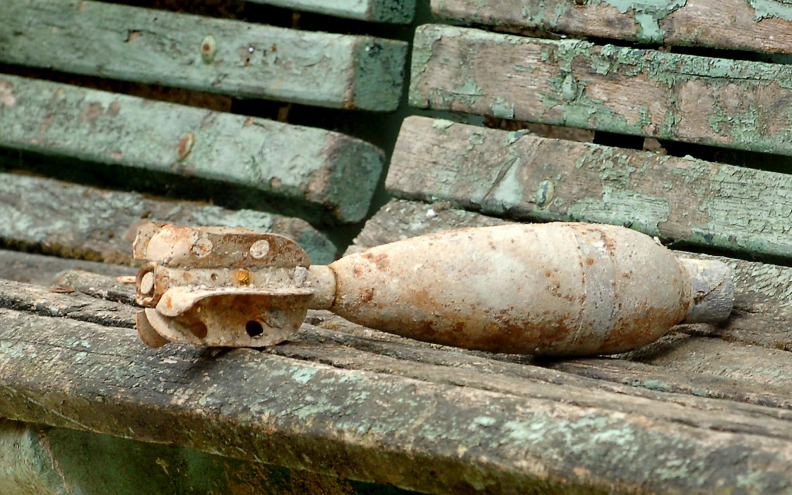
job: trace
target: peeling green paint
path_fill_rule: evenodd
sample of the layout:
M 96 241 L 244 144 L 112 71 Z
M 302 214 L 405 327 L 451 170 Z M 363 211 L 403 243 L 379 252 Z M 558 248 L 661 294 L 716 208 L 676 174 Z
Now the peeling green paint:
M 495 102 L 492 107 L 492 111 L 494 116 L 499 118 L 512 119 L 514 118 L 514 103 L 505 100 L 501 98 L 497 98 Z
M 760 21 L 768 17 L 784 21 L 792 21 L 792 5 L 786 0 L 730 0 L 725 3 L 677 0 L 546 0 L 507 0 L 491 1 L 469 0 L 432 0 L 433 15 L 438 19 L 460 25 L 484 25 L 497 27 L 512 31 L 516 29 L 540 30 L 556 34 L 565 34 L 575 38 L 607 38 L 630 42 L 743 50 L 765 53 L 792 53 L 789 41 L 789 26 L 782 23 L 773 28 L 777 36 L 769 36 Z M 709 15 L 712 8 L 722 9 L 726 13 Z M 744 22 L 745 16 L 753 16 L 753 25 Z
M 514 119 L 765 152 L 792 155 L 792 78 L 785 65 L 722 59 L 607 45 L 603 46 L 580 40 L 543 40 L 447 26 L 427 25 L 416 31 L 416 46 L 442 53 L 442 57 L 430 57 L 426 66 L 417 67 L 411 86 L 411 102 L 422 107 L 487 115 L 506 115 L 514 108 Z M 524 64 L 528 59 L 540 70 L 533 72 L 493 70 L 493 63 L 511 67 L 516 63 Z
M 466 80 L 463 84 L 452 90 L 452 91 L 456 96 L 456 100 L 468 106 L 474 105 L 483 95 L 482 88 L 480 88 L 474 80 Z
M 505 138 L 504 143 L 506 146 L 510 145 L 519 140 L 522 136 L 527 135 L 532 133 L 526 129 L 521 130 L 513 131 L 508 132 Z
M 792 4 L 787 0 L 746 0 L 755 10 L 754 20 L 759 21 L 766 18 L 775 18 L 792 21 Z
M 91 1 L 71 1 L 57 2 L 10 2 L 4 5 L 4 21 L 0 26 L 0 37 L 3 41 L 0 61 L 75 73 L 231 95 L 238 98 L 262 98 L 334 108 L 357 108 L 375 111 L 392 111 L 397 107 L 402 91 L 402 76 L 407 47 L 405 42 L 385 39 L 297 30 L 244 22 Z M 209 32 L 217 39 L 217 49 L 212 64 L 203 63 L 200 51 L 201 41 Z M 133 43 L 126 42 L 129 32 L 146 32 Z
M 335 258 L 336 247 L 305 221 L 254 210 L 229 210 L 216 206 L 185 202 L 157 201 L 135 193 L 102 190 L 35 177 L 0 173 L 0 216 L 8 221 L 0 223 L 0 239 L 4 244 L 19 246 L 69 258 L 77 258 L 121 264 L 132 263 L 129 240 L 124 238 L 133 234 L 137 223 L 144 219 L 180 224 L 243 227 L 262 232 L 272 232 L 292 237 L 305 249 L 313 263 L 329 263 Z
M 433 123 L 433 127 L 437 129 L 447 129 L 455 124 L 455 122 L 453 121 L 441 119 L 435 119 Z
M 366 216 L 384 164 L 384 153 L 374 146 L 340 133 L 180 105 L 33 79 L 1 75 L 0 87 L 11 86 L 15 95 L 15 105 L 0 110 L 0 147 L 56 155 L 105 167 L 130 168 L 167 174 L 172 182 L 181 182 L 184 176 L 260 191 L 262 197 L 276 198 L 287 207 L 289 203 L 342 222 L 357 222 Z M 188 151 L 179 152 L 184 142 L 183 136 L 192 136 Z
M 431 120 L 412 117 L 405 122 L 400 139 L 422 144 L 410 147 L 408 156 L 397 150 L 390 166 L 387 188 L 395 196 L 413 199 L 431 196 L 433 200 L 444 200 L 486 214 L 523 220 L 596 222 L 623 225 L 675 243 L 775 259 L 792 260 L 792 224 L 792 179 L 787 175 L 612 147 L 547 139 L 527 134 L 515 139 L 514 133 L 459 124 L 441 134 L 432 131 Z M 433 166 L 416 184 L 410 166 L 425 155 L 431 155 Z
M 685 6 L 687 0 L 601 0 L 604 3 L 618 9 L 620 13 L 624 14 L 631 10 L 634 12 L 634 18 L 639 27 L 638 37 L 644 42 L 657 43 L 663 43 L 665 35 L 664 31 L 659 27 L 659 21 L 678 9 Z

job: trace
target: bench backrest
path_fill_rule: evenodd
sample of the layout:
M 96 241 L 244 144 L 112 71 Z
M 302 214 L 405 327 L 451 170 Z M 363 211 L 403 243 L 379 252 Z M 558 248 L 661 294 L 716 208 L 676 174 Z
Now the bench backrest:
M 200 183 L 215 191 L 228 187 L 238 204 L 297 213 L 312 220 L 347 223 L 365 218 L 386 159 L 376 146 L 336 132 L 296 126 L 244 115 L 245 103 L 238 105 L 243 115 L 229 113 L 230 104 L 213 112 L 202 102 L 189 106 L 30 78 L 23 67 L 33 68 L 33 76 L 62 80 L 65 73 L 165 86 L 222 95 L 239 101 L 251 98 L 350 110 L 393 111 L 401 98 L 407 43 L 364 35 L 346 35 L 303 31 L 248 22 L 91 1 L 11 0 L 3 1 L 3 21 L 0 25 L 0 64 L 13 74 L 0 75 L 0 148 L 50 157 L 49 174 L 78 163 L 109 178 L 117 174 L 116 187 L 123 187 L 128 176 L 156 178 L 155 182 L 175 184 L 175 190 L 189 189 Z M 411 17 L 409 2 L 397 9 L 391 1 L 374 0 L 367 2 L 339 2 L 330 11 L 315 2 L 269 2 L 376 21 L 407 22 Z M 89 79 L 89 85 L 114 88 L 100 79 Z M 142 182 L 130 180 L 135 188 Z
M 752 2 L 737 0 L 716 5 L 709 1 L 669 2 L 667 8 L 650 7 L 644 2 L 554 1 L 515 1 L 433 0 L 432 10 L 439 19 L 480 28 L 435 24 L 419 26 L 414 40 L 409 102 L 416 107 L 485 117 L 490 128 L 414 117 L 405 120 L 386 181 L 388 190 L 397 197 L 427 201 L 448 200 L 458 207 L 513 219 L 590 221 L 626 225 L 680 246 L 790 262 L 792 245 L 788 237 L 790 176 L 758 169 L 776 169 L 792 152 L 792 76 L 788 65 L 768 62 L 770 54 L 787 52 L 792 44 L 774 41 L 792 36 L 792 15 L 783 10 L 766 12 Z M 631 136 L 661 140 L 670 151 L 661 153 L 554 139 L 559 133 L 529 135 L 528 126 L 514 120 L 591 130 L 596 137 L 607 134 L 611 141 L 630 147 Z M 678 148 L 701 157 L 712 157 L 712 146 L 735 150 L 737 166 L 670 154 Z M 718 48 L 693 55 L 679 45 Z M 727 14 L 706 15 L 707 10 L 734 8 Z M 754 50 L 754 56 L 733 50 Z

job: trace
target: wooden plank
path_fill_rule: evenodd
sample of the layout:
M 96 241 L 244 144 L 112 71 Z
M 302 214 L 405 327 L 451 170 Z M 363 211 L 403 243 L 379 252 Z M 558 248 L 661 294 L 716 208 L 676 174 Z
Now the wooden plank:
M 102 274 L 113 277 L 125 275 L 134 275 L 135 271 L 132 267 L 83 260 L 71 259 L 0 249 L 0 279 L 6 279 L 38 285 L 50 286 L 60 274 L 67 271 L 77 271 L 84 273 Z
M 792 267 L 676 251 L 679 256 L 713 258 L 726 263 L 732 270 L 735 288 L 735 309 L 727 323 L 719 327 L 708 325 L 682 325 L 674 328 L 679 332 L 704 337 L 708 340 L 720 339 L 727 343 L 738 343 L 750 346 L 761 346 L 778 356 L 787 356 L 786 351 L 792 350 L 792 337 L 788 330 L 792 322 Z M 401 239 L 456 228 L 475 227 L 504 224 L 506 220 L 482 215 L 478 213 L 453 209 L 448 202 L 431 204 L 399 200 L 394 200 L 386 205 L 367 222 L 362 232 L 355 240 L 352 252 L 376 245 Z M 638 357 L 646 360 L 661 359 L 669 346 L 682 348 L 688 341 L 692 348 L 676 356 L 676 360 L 689 359 L 684 365 L 701 366 L 702 352 L 697 347 L 700 339 L 688 339 L 683 335 L 669 338 L 645 349 Z M 732 352 L 723 350 L 729 354 L 728 360 L 736 359 Z M 766 373 L 769 378 L 777 372 L 771 370 Z M 780 362 L 783 367 L 788 359 L 783 358 Z M 751 363 L 762 359 L 757 355 Z
M 78 292 L 93 297 L 122 303 L 130 305 L 136 305 L 136 289 L 134 284 L 122 283 L 119 277 L 113 277 L 82 270 L 68 270 L 59 274 L 51 283 L 51 290 L 64 293 Z
M 369 329 L 346 321 L 326 311 L 311 311 L 300 333 L 292 336 L 288 342 L 270 350 L 275 354 L 332 364 L 337 367 L 380 372 L 384 369 L 401 376 L 425 379 L 417 363 L 473 370 L 552 383 L 558 378 L 551 370 L 559 370 L 586 378 L 582 381 L 566 376 L 564 383 L 575 382 L 583 386 L 663 400 L 656 392 L 672 392 L 701 397 L 711 397 L 792 410 L 792 402 L 786 394 L 790 379 L 787 354 L 738 344 L 731 337 L 726 344 L 698 335 L 674 334 L 655 345 L 616 359 L 587 359 L 571 361 L 552 361 L 526 356 L 494 355 L 490 353 L 457 349 L 415 341 Z M 84 295 L 73 292 L 48 293 L 47 289 L 8 282 L 0 285 L 0 307 L 109 325 L 132 327 L 134 323 L 131 308 L 124 305 L 101 303 L 93 304 Z M 490 380 L 454 374 L 444 378 L 450 384 L 472 383 L 487 390 L 500 390 L 487 384 Z M 729 369 L 718 364 L 728 360 L 739 360 L 752 366 L 739 366 Z M 89 288 L 85 292 L 105 300 L 105 295 Z M 108 279 L 102 286 L 119 285 L 114 279 Z M 87 289 L 77 286 L 78 292 Z M 705 358 L 708 366 L 701 366 Z M 685 400 L 676 396 L 676 402 Z
M 544 138 L 521 132 L 509 132 L 419 117 L 409 117 L 403 124 L 390 165 L 386 186 L 389 192 L 398 197 L 428 201 L 446 200 L 462 207 L 495 216 L 506 216 L 514 219 L 580 221 L 624 225 L 682 246 L 792 262 L 791 218 L 792 177 L 788 175 L 594 144 Z
M 28 312 L 54 318 L 65 318 L 77 321 L 95 323 L 100 325 L 131 329 L 135 327 L 134 319 L 136 311 L 135 307 L 111 301 L 100 300 L 84 294 L 76 292 L 65 293 L 58 291 L 51 291 L 47 288 L 0 279 L 0 308 L 8 308 L 14 310 Z
M 345 222 L 361 221 L 366 215 L 383 167 L 384 154 L 375 146 L 339 133 L 231 114 L 149 100 L 32 79 L 0 75 L 0 91 L 5 95 L 0 107 L 0 146 L 57 155 L 112 166 L 131 167 L 243 186 L 317 210 Z
M 448 26 L 426 25 L 416 30 L 410 94 L 410 104 L 423 108 L 459 111 L 522 120 L 764 152 L 792 155 L 792 106 L 792 76 L 784 65 L 721 59 L 612 46 L 599 46 L 580 40 L 544 40 Z
M 142 221 L 153 220 L 189 225 L 240 226 L 263 232 L 273 232 L 292 238 L 305 249 L 314 263 L 328 263 L 334 259 L 336 248 L 319 232 L 303 220 L 250 210 L 233 211 L 200 203 L 157 200 L 134 193 L 101 190 L 53 180 L 5 173 L 0 175 L 0 217 L 7 220 L 0 223 L 0 244 L 58 256 L 121 264 L 132 264 L 132 245 L 137 227 Z
M 432 0 L 432 12 L 436 18 L 466 24 L 480 24 L 509 29 L 537 29 L 576 36 L 616 39 L 641 43 L 706 47 L 788 54 L 792 52 L 792 10 L 782 3 L 751 0 L 690 0 L 663 2 L 600 0 L 571 2 L 567 0 Z
M 456 349 L 414 341 L 356 325 L 326 311 L 310 311 L 302 332 L 290 338 L 297 346 L 285 344 L 271 350 L 276 354 L 329 363 L 349 369 L 349 359 L 361 361 L 356 369 L 378 371 L 386 367 L 390 372 L 421 379 L 415 372 L 415 363 L 420 363 L 468 369 L 485 369 L 490 373 L 553 382 L 552 369 L 591 379 L 581 382 L 584 386 L 648 397 L 659 391 L 714 398 L 792 410 L 792 402 L 786 392 L 791 375 L 785 353 L 778 352 L 777 341 L 764 342 L 740 337 L 740 327 L 751 326 L 766 339 L 774 333 L 765 328 L 776 326 L 783 332 L 790 318 L 788 307 L 776 308 L 764 317 L 756 315 L 767 305 L 767 295 L 744 289 L 739 294 L 734 319 L 747 314 L 739 325 L 731 324 L 724 335 L 719 335 L 720 330 L 701 332 L 689 325 L 677 327 L 677 332 L 655 344 L 617 359 L 583 359 L 572 361 L 549 361 L 538 358 L 502 355 Z M 131 327 L 134 323 L 131 309 L 123 305 L 93 303 L 82 294 L 110 301 L 129 303 L 134 300 L 134 289 L 112 278 L 80 271 L 64 273 L 53 288 L 54 294 L 44 288 L 10 283 L 0 284 L 0 307 L 29 311 L 37 314 Z M 404 217 L 399 214 L 426 209 L 415 203 L 396 201 L 389 204 L 394 214 L 380 215 L 386 224 Z M 751 287 L 751 270 L 737 264 L 734 268 L 740 287 Z M 453 217 L 457 222 L 466 216 L 475 224 L 480 216 L 464 212 Z M 407 362 L 383 364 L 382 357 L 372 358 L 370 353 Z M 778 284 L 789 286 L 790 269 L 779 277 Z M 769 359 L 767 351 L 752 346 L 759 344 L 773 350 Z M 373 225 L 365 230 L 388 232 Z M 524 368 L 524 364 L 537 365 L 541 368 Z M 720 337 L 726 342 L 715 342 L 712 337 Z M 456 385 L 463 378 L 455 375 Z M 453 210 L 442 210 L 442 215 Z
M 538 358 L 502 355 L 456 349 L 414 341 L 356 325 L 326 311 L 310 311 L 302 332 L 289 339 L 294 345 L 285 344 L 272 350 L 275 354 L 328 363 L 350 369 L 349 361 L 360 361 L 355 369 L 378 371 L 384 367 L 392 373 L 422 379 L 416 372 L 416 363 L 471 369 L 486 369 L 488 373 L 553 382 L 552 369 L 591 379 L 579 382 L 589 388 L 600 388 L 621 393 L 657 398 L 655 392 L 671 392 L 702 397 L 709 397 L 792 410 L 792 402 L 786 394 L 789 379 L 785 354 L 772 351 L 779 360 L 769 359 L 766 351 L 752 347 L 756 342 L 750 341 L 747 347 L 739 344 L 746 341 L 725 334 L 726 343 L 713 342 L 712 333 L 692 332 L 685 334 L 676 333 L 654 345 L 622 357 L 630 359 L 584 359 L 572 361 L 549 361 Z M 132 286 L 122 285 L 114 278 L 78 271 L 64 273 L 54 288 L 56 294 L 49 294 L 45 288 L 9 283 L 0 286 L 0 307 L 31 311 L 37 314 L 132 327 L 133 321 L 130 309 L 122 305 L 94 304 L 79 293 L 106 300 L 128 303 L 135 298 Z M 744 290 L 738 297 L 738 312 L 747 313 L 750 325 L 783 326 L 789 315 L 770 314 L 770 322 L 754 316 L 768 300 Z M 383 219 L 401 219 L 400 213 L 421 208 L 414 203 L 396 201 L 388 205 L 399 209 L 395 214 L 381 215 Z M 481 216 L 460 212 L 452 218 L 458 221 L 464 216 L 477 223 Z M 781 276 L 779 283 L 788 285 L 789 273 Z M 736 270 L 744 279 L 749 270 Z M 384 362 L 392 357 L 406 362 Z M 728 360 L 738 364 L 730 367 L 724 365 Z M 461 377 L 455 374 L 454 383 L 460 384 Z M 525 368 L 524 363 L 541 366 Z M 479 387 L 487 381 L 476 380 Z M 688 327 L 677 327 L 681 331 L 688 331 Z M 766 347 L 776 349 L 773 342 Z M 454 210 L 442 210 L 442 215 Z
M 763 493 L 781 493 L 792 484 L 792 440 L 789 414 L 777 409 L 690 396 L 681 403 L 596 390 L 565 382 L 566 373 L 554 371 L 556 385 L 434 365 L 415 366 L 419 380 L 387 372 L 398 360 L 376 358 L 367 353 L 345 357 L 339 348 L 333 366 L 249 350 L 218 352 L 178 346 L 157 350 L 143 348 L 132 332 L 64 319 L 54 326 L 45 316 L 0 310 L 0 398 L 0 415 L 14 419 L 179 445 L 230 456 L 436 493 L 526 491 L 545 489 L 598 489 L 603 491 L 711 493 L 712 486 L 736 487 L 749 478 L 752 488 Z M 379 371 L 339 369 L 345 360 L 347 366 L 377 366 Z M 410 369 L 407 360 L 395 372 Z M 669 400 L 668 393 L 651 392 Z
M 0 494 L 9 495 L 113 494 L 118 495 L 173 494 L 240 495 L 254 493 L 352 495 L 359 493 L 369 493 L 379 487 L 368 484 L 253 462 L 224 457 L 177 446 L 152 444 L 61 428 L 48 428 L 0 419 Z M 387 493 L 407 493 L 391 487 Z
M 383 111 L 395 110 L 400 98 L 407 43 L 370 37 L 299 31 L 262 25 L 97 2 L 72 0 L 3 0 L 4 21 L 0 27 L 0 62 L 49 68 L 70 72 L 226 94 L 244 98 L 265 98 L 326 107 Z
M 287 0 L 247 0 L 252 2 L 273 5 L 292 9 L 366 21 L 401 24 L 410 24 L 414 16 L 416 7 L 415 0 Z

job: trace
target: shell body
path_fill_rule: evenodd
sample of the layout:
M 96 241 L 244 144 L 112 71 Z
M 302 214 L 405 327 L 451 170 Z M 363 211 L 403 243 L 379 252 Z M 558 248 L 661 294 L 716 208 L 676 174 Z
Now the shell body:
M 542 355 L 587 355 L 624 352 L 650 343 L 686 317 L 693 301 L 688 274 L 672 253 L 648 236 L 620 227 L 574 223 L 518 224 L 486 228 L 469 229 L 424 236 L 377 247 L 341 259 L 330 265 L 336 276 L 336 296 L 331 310 L 351 321 L 414 339 L 481 350 Z

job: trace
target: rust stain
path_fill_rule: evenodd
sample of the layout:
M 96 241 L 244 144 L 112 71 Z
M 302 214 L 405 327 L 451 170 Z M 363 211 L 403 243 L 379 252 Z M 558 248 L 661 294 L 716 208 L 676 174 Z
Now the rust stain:
M 117 101 L 113 101 L 109 106 L 107 112 L 108 116 L 112 117 L 116 117 L 120 112 L 120 105 Z
M 251 281 L 250 272 L 246 269 L 240 269 L 234 274 L 236 282 L 240 285 L 249 285 Z
M 209 64 L 213 63 L 215 59 L 217 51 L 217 41 L 214 35 L 210 34 L 205 36 L 201 43 L 201 56 L 204 63 Z
M 185 160 L 191 153 L 195 143 L 195 137 L 193 133 L 185 133 L 180 139 L 177 146 L 177 152 L 178 160 L 181 161 Z
M 125 39 L 126 43 L 131 43 L 142 37 L 141 31 L 137 30 L 129 30 L 128 33 L 126 40 Z
M 17 101 L 17 97 L 13 90 L 14 87 L 12 83 L 0 79 L 0 102 L 3 106 L 7 107 L 11 107 L 15 106 Z
M 189 326 L 190 331 L 199 339 L 203 339 L 207 337 L 208 333 L 208 328 L 204 323 L 200 322 L 195 322 Z
M 390 262 L 387 254 L 383 253 L 377 254 L 370 253 L 366 253 L 361 256 L 376 266 L 378 270 L 383 271 L 389 270 L 390 266 Z
M 363 304 L 370 302 L 374 297 L 375 292 L 374 289 L 369 287 L 370 288 L 362 288 L 360 291 L 360 299 Z
M 105 109 L 102 104 L 98 103 L 91 103 L 85 107 L 81 113 L 80 118 L 81 122 L 86 123 L 92 124 L 96 119 L 104 113 Z

